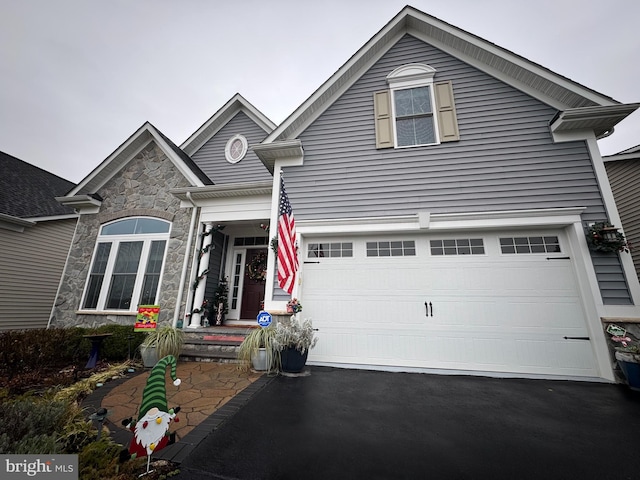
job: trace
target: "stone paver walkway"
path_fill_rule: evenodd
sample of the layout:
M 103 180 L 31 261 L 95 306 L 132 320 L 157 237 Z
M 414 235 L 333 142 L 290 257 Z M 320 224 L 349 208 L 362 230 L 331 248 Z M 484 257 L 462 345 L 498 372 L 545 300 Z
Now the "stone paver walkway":
M 166 383 L 167 404 L 169 408 L 180 406 L 179 422 L 172 424 L 172 431 L 176 432 L 178 438 L 183 438 L 204 420 L 261 376 L 257 373 L 240 371 L 237 364 L 225 364 L 209 362 L 179 362 L 176 372 L 182 383 L 178 387 L 174 386 L 167 368 Z M 110 412 L 109 420 L 119 426 L 122 420 L 130 417 L 137 418 L 144 389 L 151 370 L 148 370 L 125 381 L 111 390 L 101 401 L 101 405 Z

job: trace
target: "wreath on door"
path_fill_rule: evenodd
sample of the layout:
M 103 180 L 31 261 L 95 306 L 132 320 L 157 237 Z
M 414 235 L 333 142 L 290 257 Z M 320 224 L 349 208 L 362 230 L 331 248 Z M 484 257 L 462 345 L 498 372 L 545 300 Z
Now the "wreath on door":
M 247 266 L 247 273 L 250 279 L 257 281 L 263 281 L 266 279 L 267 267 L 267 257 L 265 253 L 261 252 L 252 258 L 252 259 Z

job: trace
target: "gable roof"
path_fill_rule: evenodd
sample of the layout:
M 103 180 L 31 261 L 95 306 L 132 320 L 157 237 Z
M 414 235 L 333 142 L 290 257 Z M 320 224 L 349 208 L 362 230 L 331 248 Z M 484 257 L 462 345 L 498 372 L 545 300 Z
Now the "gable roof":
M 407 5 L 374 36 L 277 128 L 266 138 L 263 144 L 296 138 L 305 128 L 317 118 L 404 35 L 409 34 L 479 69 L 561 111 L 586 107 L 606 106 L 610 107 L 621 106 L 620 102 L 577 83 L 512 52 Z M 612 120 L 600 119 L 600 130 L 610 129 L 614 126 L 607 123 L 620 122 L 620 113 L 617 109 Z M 625 117 L 639 106 L 630 105 L 621 109 Z
M 242 111 L 253 121 L 268 134 L 272 132 L 277 126 L 237 92 L 233 97 L 210 118 L 180 146 L 187 154 L 192 155 L 199 149 L 232 119 L 238 112 Z
M 11 217 L 28 218 L 75 215 L 74 209 L 62 205 L 55 200 L 56 196 L 63 195 L 73 188 L 75 184 L 44 170 L 3 152 L 0 152 L 0 213 Z
M 184 176 L 195 186 L 209 185 L 213 183 L 200 169 L 190 157 L 150 123 L 146 122 L 108 157 L 60 201 L 65 203 L 73 197 L 83 193 L 83 198 L 95 192 L 115 175 L 133 158 L 152 141 L 156 143 Z

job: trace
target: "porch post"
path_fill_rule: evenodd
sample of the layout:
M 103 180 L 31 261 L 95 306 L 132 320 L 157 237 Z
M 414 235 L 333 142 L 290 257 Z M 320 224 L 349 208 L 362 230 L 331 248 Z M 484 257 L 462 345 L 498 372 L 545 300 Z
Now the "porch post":
M 194 294 L 193 309 L 200 309 L 204 301 L 208 267 L 209 263 L 211 243 L 212 243 L 212 233 L 213 223 L 204 223 L 205 227 L 201 249 L 199 255 L 200 256 L 196 270 L 198 283 Z M 202 326 L 201 323 L 202 312 L 193 312 L 190 317 L 190 322 L 187 328 L 198 328 Z

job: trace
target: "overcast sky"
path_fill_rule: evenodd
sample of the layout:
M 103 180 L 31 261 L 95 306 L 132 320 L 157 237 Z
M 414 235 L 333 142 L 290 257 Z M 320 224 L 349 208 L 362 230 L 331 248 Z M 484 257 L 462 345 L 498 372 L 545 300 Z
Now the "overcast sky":
M 147 120 L 179 145 L 237 92 L 277 124 L 281 122 L 409 2 L 414 7 L 479 36 L 584 85 L 624 103 L 640 102 L 640 33 L 640 1 L 636 0 L 446 0 L 315 0 L 0 0 L 0 150 L 78 183 Z M 614 135 L 598 143 L 604 156 L 640 144 L 640 112 L 636 112 L 617 126 Z

